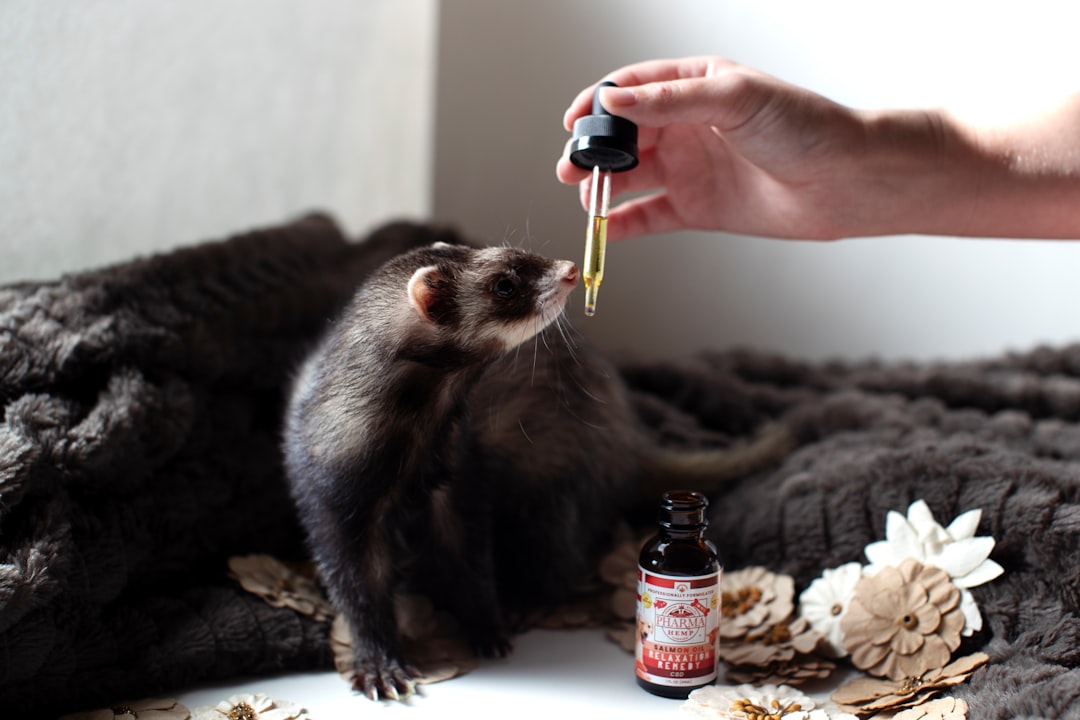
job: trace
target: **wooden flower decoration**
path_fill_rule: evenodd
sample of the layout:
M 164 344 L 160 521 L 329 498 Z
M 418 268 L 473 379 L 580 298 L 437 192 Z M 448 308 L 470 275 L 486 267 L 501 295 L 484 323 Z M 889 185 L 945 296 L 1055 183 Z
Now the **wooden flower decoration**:
M 794 611 L 794 579 L 790 576 L 775 573 L 756 566 L 724 574 L 721 581 L 721 613 L 720 634 L 722 638 L 741 638 L 767 629 L 787 620 Z
M 863 676 L 848 681 L 832 694 L 831 699 L 849 712 L 862 714 L 920 706 L 942 689 L 960 684 L 968 679 L 972 673 L 988 661 L 986 653 L 976 653 L 956 660 L 940 669 L 930 671 L 924 675 L 896 681 L 870 678 Z
M 229 565 L 230 574 L 247 591 L 260 597 L 273 607 L 287 607 L 321 622 L 331 620 L 336 613 L 320 589 L 313 575 L 305 574 L 268 555 L 250 555 L 230 558 Z
M 841 623 L 845 645 L 855 666 L 873 675 L 899 681 L 912 677 L 919 678 L 928 672 L 945 666 L 960 643 L 965 621 L 960 605 L 960 592 L 945 572 L 939 568 L 922 565 L 919 561 L 908 558 L 898 568 L 884 567 L 875 575 L 859 579 L 849 607 Z

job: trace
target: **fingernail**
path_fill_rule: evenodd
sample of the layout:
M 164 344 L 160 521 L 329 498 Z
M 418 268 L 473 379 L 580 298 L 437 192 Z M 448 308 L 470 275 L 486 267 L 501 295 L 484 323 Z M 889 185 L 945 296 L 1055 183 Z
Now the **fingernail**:
M 632 105 L 637 102 L 637 97 L 633 90 L 628 88 L 614 87 L 606 87 L 601 89 L 601 103 L 605 108 L 610 110 L 614 106 L 620 106 L 624 107 Z

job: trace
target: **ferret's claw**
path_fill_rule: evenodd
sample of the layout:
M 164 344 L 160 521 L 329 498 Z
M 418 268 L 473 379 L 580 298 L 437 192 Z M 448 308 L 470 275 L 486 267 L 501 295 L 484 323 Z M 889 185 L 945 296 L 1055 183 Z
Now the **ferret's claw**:
M 364 665 L 363 669 L 357 671 L 352 682 L 353 689 L 373 701 L 384 700 L 403 701 L 414 695 L 415 685 L 412 678 L 421 675 L 414 667 L 404 668 L 394 661 L 384 665 L 368 661 L 356 665 Z

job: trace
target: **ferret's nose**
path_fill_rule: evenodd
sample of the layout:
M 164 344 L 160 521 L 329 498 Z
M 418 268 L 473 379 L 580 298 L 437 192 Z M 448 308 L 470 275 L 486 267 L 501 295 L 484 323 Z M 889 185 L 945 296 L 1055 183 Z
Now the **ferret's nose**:
M 576 265 L 570 261 L 562 261 L 563 264 L 562 269 L 563 274 L 562 281 L 572 286 L 576 285 L 578 281 L 580 273 Z

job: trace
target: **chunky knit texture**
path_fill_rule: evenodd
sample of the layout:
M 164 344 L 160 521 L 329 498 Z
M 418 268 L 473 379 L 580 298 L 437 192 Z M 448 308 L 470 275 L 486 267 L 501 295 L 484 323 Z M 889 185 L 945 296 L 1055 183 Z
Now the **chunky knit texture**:
M 331 664 L 326 628 L 269 606 L 235 587 L 226 577 L 226 559 L 233 554 L 267 552 L 286 558 L 301 556 L 303 544 L 286 488 L 278 450 L 284 388 L 300 356 L 371 267 L 417 243 L 432 240 L 430 232 L 402 225 L 388 226 L 363 243 L 349 244 L 330 219 L 314 215 L 284 226 L 49 282 L 0 287 L 0 707 L 4 716 L 48 717 L 55 712 L 92 707 L 180 688 L 197 681 Z
M 1004 576 L 972 590 L 984 619 L 984 628 L 958 651 L 985 650 L 991 663 L 952 694 L 968 700 L 971 718 L 1080 717 L 1080 345 L 965 363 L 811 365 L 773 356 L 741 352 L 706 354 L 681 364 L 624 366 L 625 374 L 638 389 L 656 432 L 672 438 L 707 430 L 724 443 L 767 417 L 781 417 L 795 429 L 801 446 L 780 466 L 744 480 L 712 499 L 710 532 L 730 568 L 759 564 L 794 576 L 800 591 L 824 570 L 851 561 L 867 562 L 861 551 L 867 544 L 884 538 L 887 511 L 905 512 L 913 501 L 924 498 L 942 525 L 968 509 L 983 509 L 978 535 L 992 535 L 997 541 L 992 557 L 1005 568 Z
M 296 362 L 373 265 L 416 244 L 451 237 L 423 225 L 393 224 L 354 244 L 327 218 L 313 215 L 290 224 L 49 282 L 0 287 L 0 706 L 6 714 L 38 717 L 182 690 L 194 683 L 293 669 L 331 668 L 326 626 L 250 597 L 226 578 L 225 560 L 252 551 L 297 559 L 305 553 L 283 478 L 278 447 L 283 395 Z M 953 693 L 969 701 L 972 718 L 1080 717 L 1080 345 L 961 364 L 807 363 L 767 354 L 734 351 L 649 363 L 619 360 L 641 417 L 661 441 L 673 445 L 726 445 L 749 436 L 767 419 L 783 421 L 795 430 L 800 446 L 780 465 L 738 482 L 712 498 L 710 531 L 730 569 L 756 563 L 795 576 L 799 590 L 828 567 L 861 558 L 864 545 L 884 537 L 886 514 L 923 497 L 943 524 L 967 509 L 983 508 L 980 533 L 998 539 L 992 557 L 1007 569 L 1002 577 L 974 590 L 986 625 L 963 649 L 985 649 L 992 661 Z

